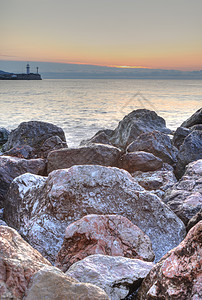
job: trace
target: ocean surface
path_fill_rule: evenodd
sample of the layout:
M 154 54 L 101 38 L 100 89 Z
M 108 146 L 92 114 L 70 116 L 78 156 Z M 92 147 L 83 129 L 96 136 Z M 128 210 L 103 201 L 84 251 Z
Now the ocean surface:
M 198 109 L 202 106 L 202 80 L 160 80 L 114 79 L 106 80 L 95 79 L 91 80 L 79 79 L 50 80 L 46 79 L 41 81 L 0 81 L 0 127 L 4 127 L 10 130 L 16 128 L 22 121 L 37 120 L 49 122 L 62 127 L 65 132 L 68 146 L 78 146 L 81 140 L 92 137 L 98 130 L 107 128 L 114 129 L 125 115 L 136 109 L 143 108 L 153 110 L 166 120 L 166 125 L 171 129 L 175 129 Z

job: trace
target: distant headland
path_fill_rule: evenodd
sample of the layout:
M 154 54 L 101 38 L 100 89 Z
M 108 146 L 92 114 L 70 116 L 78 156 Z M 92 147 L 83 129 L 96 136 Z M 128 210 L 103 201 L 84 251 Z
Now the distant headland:
M 22 73 L 18 74 L 5 72 L 4 71 L 0 71 L 0 80 L 42 80 L 41 76 L 38 71 L 39 68 L 37 67 L 36 73 L 30 73 L 30 67 L 29 62 L 26 66 L 26 73 Z

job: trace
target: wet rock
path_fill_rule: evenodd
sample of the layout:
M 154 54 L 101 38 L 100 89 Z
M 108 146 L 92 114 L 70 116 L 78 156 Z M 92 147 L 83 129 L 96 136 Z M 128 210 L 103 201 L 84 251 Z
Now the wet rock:
M 185 127 L 189 128 L 190 127 L 198 124 L 202 124 L 202 108 L 200 108 L 200 109 L 196 111 L 193 115 L 181 124 L 181 127 Z
M 173 170 L 159 170 L 155 171 L 145 172 L 137 171 L 131 174 L 139 185 L 140 185 L 145 189 L 154 193 L 162 199 L 164 198 L 164 196 L 168 189 L 171 189 L 177 181 L 177 180 L 174 174 Z
M 154 265 L 155 264 L 146 262 L 136 259 L 132 259 L 119 256 L 114 257 L 97 254 L 89 256 L 82 260 L 72 265 L 68 270 L 66 274 L 80 281 L 94 284 L 105 290 L 111 300 L 115 300 L 124 299 L 128 295 L 130 291 L 134 286 L 138 287 L 143 278 L 145 278 Z
M 189 221 L 195 214 L 199 212 L 202 207 L 202 159 L 197 161 L 196 161 L 189 164 L 183 177 L 173 186 L 171 190 L 168 190 L 165 196 L 164 202 L 171 208 L 186 225 Z
M 75 300 L 79 299 L 86 300 L 109 300 L 109 298 L 105 292 L 100 288 L 94 285 L 85 283 L 81 283 L 75 279 L 71 278 L 60 271 L 56 268 L 52 267 L 45 267 L 38 271 L 33 277 L 25 296 L 24 300 L 48 299 L 49 300 Z
M 107 129 L 105 130 L 101 130 L 99 131 L 91 138 L 90 139 L 81 141 L 80 145 L 82 146 L 87 145 L 89 145 L 93 143 L 104 144 L 112 145 L 110 141 L 110 138 L 114 132 L 113 130 Z
M 35 174 L 39 174 L 44 175 L 45 173 L 46 163 L 45 165 L 45 160 L 41 159 L 32 159 L 28 160 L 24 159 L 11 157 L 7 156 L 0 156 L 0 207 L 4 207 L 4 200 L 10 184 L 14 178 L 22 174 L 29 172 Z
M 6 128 L 0 127 L 0 145 L 2 145 L 6 143 L 8 139 L 10 133 Z
M 184 140 L 184 141 L 179 150 L 177 158 L 178 159 L 176 167 L 175 173 L 178 179 L 182 177 L 185 171 L 185 169 L 186 165 L 193 161 L 195 161 L 199 159 L 202 159 L 202 130 L 193 130 Z
M 172 141 L 174 146 L 179 149 L 180 147 L 183 143 L 185 138 L 188 136 L 191 131 L 188 129 L 184 127 L 178 127 L 175 132 L 173 138 L 173 140 Z
M 127 152 L 143 151 L 151 153 L 156 156 L 163 160 L 163 162 L 173 165 L 175 165 L 177 161 L 177 152 L 178 152 L 177 148 L 172 145 L 170 138 L 166 135 L 158 131 L 151 131 L 153 132 L 145 133 L 141 134 L 140 136 L 127 147 Z
M 4 152 L 8 151 L 13 148 L 21 147 L 23 145 L 27 145 L 34 149 L 34 155 L 38 157 L 39 157 L 41 152 L 41 148 L 46 140 L 51 137 L 56 136 L 57 136 L 64 142 L 66 142 L 65 137 L 63 130 L 55 125 L 49 123 L 37 121 L 31 121 L 27 122 L 24 122 L 19 125 L 15 130 L 12 130 L 9 136 L 8 141 L 4 144 L 2 148 Z
M 154 259 L 151 242 L 148 236 L 144 234 L 141 230 L 126 218 L 119 215 L 88 215 L 69 225 L 66 229 L 64 241 L 62 247 L 57 255 L 56 266 L 65 272 L 75 262 L 93 254 L 101 254 L 113 256 L 124 256 L 130 258 L 139 258 L 148 261 L 153 261 Z
M 45 183 L 39 188 L 35 188 L 31 184 L 31 190 L 27 189 L 26 195 L 21 197 L 17 191 L 20 191 L 24 185 L 23 181 L 27 174 L 21 176 L 18 183 L 15 181 L 11 183 L 6 201 L 7 207 L 4 212 L 5 220 L 9 225 L 9 215 L 13 215 L 13 227 L 16 227 L 15 222 L 19 222 L 19 230 L 26 238 L 32 246 L 41 252 L 44 256 L 53 261 L 62 244 L 65 230 L 68 224 L 80 219 L 84 216 L 90 214 L 118 214 L 126 217 L 142 230 L 146 234 L 151 238 L 153 250 L 156 256 L 156 260 L 160 259 L 167 251 L 178 245 L 185 235 L 185 228 L 183 222 L 154 194 L 144 190 L 127 171 L 112 167 L 85 165 L 83 166 L 74 166 L 69 169 L 56 170 L 50 173 Z M 24 215 L 23 219 L 19 220 L 16 216 L 12 203 L 19 201 L 20 216 Z M 14 188 L 14 183 L 18 184 L 18 188 Z
M 144 280 L 138 293 L 137 300 L 164 299 L 178 300 L 187 299 L 202 299 L 201 280 L 201 262 L 200 262 L 202 254 L 201 246 L 202 226 L 202 221 L 201 221 L 189 231 L 185 239 L 181 242 L 179 246 L 173 249 L 166 254 L 153 268 Z
M 153 154 L 142 151 L 138 151 L 136 152 L 132 152 L 124 154 L 120 157 L 118 164 L 119 167 L 124 169 L 132 173 L 136 171 L 141 171 L 145 172 L 150 171 L 154 171 L 160 169 L 163 165 L 163 163 L 161 159 L 153 155 Z
M 76 148 L 72 148 L 56 150 L 49 153 L 48 158 L 48 165 L 47 163 L 48 174 L 54 170 L 68 168 L 74 165 L 96 165 L 111 166 L 115 166 L 121 154 L 121 150 L 115 147 L 109 145 L 99 144 L 93 144 L 84 147 Z
M 133 111 L 126 116 L 124 117 L 122 121 L 120 121 L 118 126 L 115 130 L 113 135 L 112 135 L 110 139 L 111 143 L 117 147 L 126 149 L 125 148 L 139 136 L 143 133 L 147 133 L 152 131 L 157 130 L 166 134 L 171 132 L 166 126 L 165 120 L 161 117 L 160 117 L 153 111 L 152 111 L 145 109 L 139 109 L 134 111 Z
M 34 249 L 26 242 L 22 238 L 15 230 L 9 227 L 0 226 L 0 289 L 0 299 L 14 299 L 18 300 L 23 298 L 25 292 L 31 278 L 35 272 L 36 272 L 46 265 L 51 265 L 38 251 Z

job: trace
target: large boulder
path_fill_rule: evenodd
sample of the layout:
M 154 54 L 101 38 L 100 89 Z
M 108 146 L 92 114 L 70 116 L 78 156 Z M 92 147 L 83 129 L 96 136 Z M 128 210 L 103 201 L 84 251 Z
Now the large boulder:
M 162 168 L 163 164 L 163 161 L 159 158 L 155 156 L 151 153 L 149 153 L 142 151 L 138 151 L 136 152 L 132 152 L 123 154 L 120 158 L 118 164 L 119 167 L 124 169 L 132 173 L 136 171 L 141 171 L 145 172 L 150 171 L 154 171 L 159 169 Z
M 186 171 L 184 175 L 172 188 L 167 191 L 164 201 L 178 216 L 186 225 L 194 215 L 198 213 L 202 207 L 202 159 L 191 163 L 187 167 Z
M 7 300 L 16 299 L 22 299 L 30 281 L 34 273 L 36 272 L 45 266 L 50 264 L 38 251 L 34 249 L 26 242 L 22 238 L 15 230 L 9 227 L 0 226 L 0 299 L 9 299 Z
M 0 208 L 5 206 L 4 205 L 4 200 L 10 184 L 14 178 L 20 175 L 28 172 L 31 173 L 36 174 L 45 175 L 46 169 L 46 164 L 44 159 L 32 159 L 28 160 L 24 159 L 11 157 L 7 156 L 0 156 Z
M 140 136 L 127 147 L 127 152 L 143 151 L 151 153 L 156 156 L 160 158 L 166 163 L 173 165 L 175 165 L 177 161 L 177 155 L 178 151 L 176 147 L 173 146 L 169 137 L 165 134 L 158 131 L 151 131 L 153 132 L 145 133 L 141 134 Z
M 121 154 L 121 150 L 115 147 L 109 145 L 99 144 L 93 144 L 84 147 L 74 148 L 69 148 L 57 150 L 50 152 L 48 156 L 48 163 L 47 165 L 48 173 L 52 172 L 53 170 L 69 168 L 74 165 L 96 165 L 111 166 L 115 166 Z
M 8 139 L 10 133 L 6 128 L 0 127 L 0 146 L 6 143 Z
M 202 108 L 200 108 L 200 109 L 196 111 L 193 115 L 181 124 L 182 127 L 186 127 L 188 128 L 198 124 L 202 124 Z
M 148 261 L 153 261 L 154 259 L 151 242 L 148 236 L 144 234 L 141 230 L 126 218 L 119 215 L 88 215 L 69 225 L 66 229 L 64 241 L 62 247 L 57 255 L 56 266 L 65 272 L 75 262 L 93 254 L 101 254 L 115 256 L 123 256 L 131 258 L 139 258 Z
M 178 179 L 182 177 L 185 171 L 185 169 L 186 165 L 193 161 L 197 160 L 202 159 L 202 130 L 193 130 L 184 140 L 184 141 L 179 150 L 177 158 L 178 159 L 175 172 Z
M 74 264 L 70 267 L 66 273 L 67 275 L 76 279 L 82 282 L 91 283 L 96 285 L 103 289 L 108 295 L 111 300 L 117 300 L 124 299 L 130 292 L 139 287 L 140 283 L 146 276 L 152 268 L 154 264 L 150 262 L 145 262 L 141 260 L 128 258 L 119 256 L 114 257 L 103 255 L 98 254 L 89 256 L 82 260 Z
M 50 173 L 46 181 L 36 188 L 30 183 L 31 188 L 27 187 L 27 191 L 23 197 L 21 191 L 24 186 L 24 179 L 29 175 L 25 174 L 17 178 L 12 182 L 8 192 L 4 214 L 6 222 L 23 233 L 27 240 L 46 257 L 53 261 L 62 244 L 65 230 L 67 225 L 79 219 L 88 214 L 118 214 L 126 217 L 146 234 L 150 237 L 157 261 L 168 251 L 179 244 L 184 237 L 185 233 L 185 228 L 183 222 L 155 195 L 144 190 L 127 171 L 112 167 L 85 165 L 83 166 L 74 166 L 68 169 L 57 170 Z M 17 215 L 13 203 L 19 203 L 19 212 Z
M 64 142 L 66 142 L 65 137 L 64 131 L 59 127 L 50 123 L 43 122 L 37 121 L 31 121 L 27 122 L 24 122 L 19 125 L 16 129 L 12 130 L 9 136 L 8 141 L 4 144 L 2 149 L 5 152 L 13 148 L 15 148 L 19 147 L 23 145 L 28 145 L 32 148 L 33 148 L 34 153 L 34 157 L 40 157 L 41 152 L 41 148 L 46 140 L 51 137 L 56 136 L 57 136 Z
M 75 279 L 68 276 L 63 273 L 58 269 L 53 267 L 45 267 L 35 273 L 30 283 L 25 296 L 23 300 L 41 300 L 45 299 L 50 300 L 95 300 L 110 300 L 106 293 L 99 287 L 92 284 L 86 283 L 82 283 Z
M 163 133 L 167 134 L 171 132 L 166 126 L 165 120 L 154 112 L 146 109 L 139 109 L 134 111 L 133 111 L 123 118 L 123 120 L 119 122 L 119 124 L 110 138 L 110 142 L 114 145 L 120 148 L 125 148 L 139 136 L 143 133 L 151 132 L 152 131 L 157 130 Z
M 181 242 L 179 246 L 168 252 L 153 268 L 144 280 L 138 293 L 137 300 L 164 299 L 177 300 L 188 299 L 197 300 L 202 299 L 202 289 L 201 262 L 202 250 L 201 246 L 202 226 L 202 220 L 197 225 L 190 230 L 185 239 Z

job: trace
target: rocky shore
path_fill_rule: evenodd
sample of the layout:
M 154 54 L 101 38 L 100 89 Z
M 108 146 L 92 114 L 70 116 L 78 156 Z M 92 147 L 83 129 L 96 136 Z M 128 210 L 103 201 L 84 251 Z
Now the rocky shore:
M 202 224 L 202 108 L 197 111 L 174 132 L 167 128 L 165 120 L 152 111 L 143 108 L 132 112 L 122 119 L 115 130 L 108 129 L 100 131 L 88 140 L 83 140 L 78 148 L 68 148 L 64 131 L 55 125 L 37 121 L 24 122 L 11 132 L 4 128 L 0 128 L 0 299 L 35 300 L 51 299 L 86 300 L 109 299 L 113 300 L 188 299 L 198 300 L 202 298 L 201 253 Z

